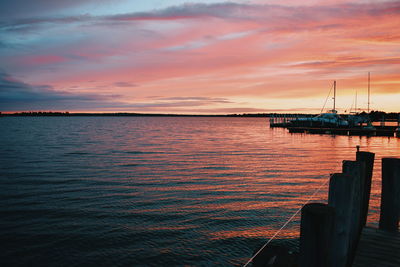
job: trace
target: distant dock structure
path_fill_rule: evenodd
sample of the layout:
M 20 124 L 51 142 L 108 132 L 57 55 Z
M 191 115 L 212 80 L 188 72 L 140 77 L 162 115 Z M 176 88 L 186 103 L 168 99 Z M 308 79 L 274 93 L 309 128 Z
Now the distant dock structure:
M 270 128 L 284 128 L 288 129 L 289 133 L 323 134 L 336 135 L 359 136 L 375 136 L 400 137 L 400 117 L 396 120 L 386 120 L 383 118 L 378 122 L 359 123 L 358 125 L 348 126 L 339 126 L 325 125 L 322 123 L 315 123 L 313 119 L 315 115 L 302 115 L 284 114 L 278 115 L 272 115 L 269 119 L 269 124 Z
M 288 129 L 290 133 L 299 133 L 322 134 L 340 135 L 373 136 L 395 136 L 400 137 L 400 114 L 398 114 L 397 125 L 386 125 L 386 121 L 384 117 L 380 121 L 380 125 L 373 125 L 371 114 L 374 114 L 374 120 L 378 120 L 375 116 L 378 113 L 384 116 L 385 112 L 378 112 L 370 111 L 370 72 L 368 72 L 368 101 L 367 112 L 358 112 L 360 111 L 357 107 L 357 92 L 356 90 L 355 107 L 355 112 L 351 112 L 352 108 L 350 108 L 350 114 L 339 114 L 336 108 L 336 81 L 334 81 L 323 106 L 320 113 L 318 115 L 310 116 L 302 114 L 294 115 L 296 116 L 283 114 L 272 115 L 270 118 L 270 128 L 283 127 Z M 324 112 L 326 103 L 330 96 L 332 90 L 333 88 L 333 108 Z M 396 122 L 396 120 L 392 121 L 390 122 Z

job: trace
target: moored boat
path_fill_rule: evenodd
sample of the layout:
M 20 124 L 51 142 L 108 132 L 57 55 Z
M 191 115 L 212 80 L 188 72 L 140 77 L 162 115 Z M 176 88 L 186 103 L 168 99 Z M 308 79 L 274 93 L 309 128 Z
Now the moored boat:
M 336 128 L 347 127 L 349 126 L 349 122 L 341 116 L 338 113 L 336 109 L 336 81 L 334 81 L 333 88 L 334 88 L 333 105 L 333 109 L 328 111 L 329 112 L 322 113 L 314 117 L 308 118 L 299 118 L 290 122 L 292 127 L 302 127 L 325 128 Z

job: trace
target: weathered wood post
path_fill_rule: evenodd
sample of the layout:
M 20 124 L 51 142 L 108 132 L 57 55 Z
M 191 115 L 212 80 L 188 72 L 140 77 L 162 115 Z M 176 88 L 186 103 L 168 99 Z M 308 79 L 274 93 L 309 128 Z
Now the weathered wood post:
M 348 261 L 348 257 L 350 246 L 350 239 L 351 223 L 354 200 L 355 180 L 350 174 L 336 173 L 331 175 L 329 187 L 328 205 L 335 208 L 335 218 L 332 238 L 331 257 L 331 266 L 340 267 L 345 267 Z
M 364 185 L 365 169 L 365 162 L 349 161 L 343 161 L 343 165 L 342 172 L 351 175 L 354 180 L 353 196 L 351 205 L 352 207 L 350 225 L 349 250 L 347 260 L 347 266 L 352 266 L 353 261 L 355 256 L 355 251 L 357 247 L 360 237 L 362 231 L 361 220 L 362 198 L 362 194 Z
M 382 158 L 382 178 L 381 201 L 381 208 L 379 225 L 379 229 L 396 232 L 398 230 L 400 215 L 400 159 L 396 158 Z
M 334 224 L 334 220 L 335 212 L 334 208 L 322 203 L 311 203 L 304 206 L 301 211 L 300 242 L 300 252 L 299 267 L 314 267 L 329 266 L 331 259 L 330 251 L 331 252 L 332 231 Z
M 371 187 L 371 183 L 372 179 L 373 169 L 375 154 L 370 152 L 366 152 L 358 151 L 356 153 L 356 160 L 365 163 L 365 167 L 364 184 L 362 195 L 362 199 L 361 220 L 361 227 L 364 227 L 366 224 L 368 213 L 369 207 L 369 203 Z

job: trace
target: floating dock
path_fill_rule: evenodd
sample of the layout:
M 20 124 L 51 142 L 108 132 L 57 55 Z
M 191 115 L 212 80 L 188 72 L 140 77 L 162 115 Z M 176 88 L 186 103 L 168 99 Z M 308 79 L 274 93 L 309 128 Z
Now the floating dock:
M 382 127 L 378 126 L 374 128 L 365 128 L 361 127 L 347 128 L 333 128 L 301 127 L 281 126 L 287 128 L 290 133 L 298 133 L 321 134 L 341 135 L 356 136 L 386 136 L 391 137 L 395 136 L 400 137 L 399 131 L 397 131 L 397 126 L 388 126 Z M 279 126 L 274 126 L 277 127 Z

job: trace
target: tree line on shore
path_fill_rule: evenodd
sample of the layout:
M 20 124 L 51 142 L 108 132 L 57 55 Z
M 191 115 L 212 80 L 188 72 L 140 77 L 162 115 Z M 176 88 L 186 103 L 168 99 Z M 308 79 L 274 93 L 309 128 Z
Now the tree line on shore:
M 110 113 L 71 113 L 67 111 L 63 112 L 53 111 L 23 111 L 25 112 L 5 113 L 0 112 L 0 116 L 180 116 L 213 117 L 286 117 L 290 118 L 318 115 L 316 114 L 290 113 L 250 113 L 236 114 L 214 115 L 185 114 L 165 114 L 143 113 L 130 113 L 126 112 Z M 400 112 L 393 112 L 387 113 L 383 111 L 372 111 L 368 113 L 364 111 L 358 114 L 363 115 L 368 115 L 372 121 L 391 120 L 400 120 Z

